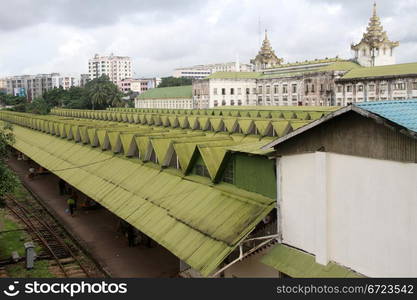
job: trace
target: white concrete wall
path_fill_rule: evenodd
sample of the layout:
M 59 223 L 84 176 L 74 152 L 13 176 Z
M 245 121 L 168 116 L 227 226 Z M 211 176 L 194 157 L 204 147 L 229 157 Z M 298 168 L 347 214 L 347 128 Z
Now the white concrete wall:
M 282 226 L 283 242 L 316 255 L 316 261 L 323 264 L 327 260 L 334 261 L 351 268 L 367 276 L 376 277 L 417 277 L 417 241 L 415 237 L 417 233 L 417 164 L 387 161 L 327 153 L 314 153 L 282 157 L 281 161 L 282 167 Z
M 256 88 L 256 80 L 254 79 L 214 79 L 210 79 L 209 88 L 209 108 L 216 107 L 214 103 L 217 101 L 217 107 L 227 106 L 231 106 L 232 99 L 234 102 L 234 106 L 238 106 L 239 99 L 241 102 L 241 106 L 245 106 L 249 105 L 251 106 L 256 105 L 256 101 L 257 95 L 253 93 L 253 89 Z M 246 92 L 246 88 L 250 88 L 250 93 L 247 97 Z M 222 95 L 222 91 L 223 87 L 225 90 L 227 95 Z M 234 95 L 231 95 L 231 91 L 232 87 L 234 90 Z M 216 88 L 217 90 L 217 94 L 213 93 Z M 225 101 L 225 105 L 222 105 L 223 100 Z M 239 88 L 240 90 L 240 95 L 239 92 Z M 249 100 L 249 102 L 246 101 Z

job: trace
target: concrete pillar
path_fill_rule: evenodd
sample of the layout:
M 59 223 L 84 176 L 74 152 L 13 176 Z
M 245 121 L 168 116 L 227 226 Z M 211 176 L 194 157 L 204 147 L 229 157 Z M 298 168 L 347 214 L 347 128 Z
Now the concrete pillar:
M 325 152 L 315 152 L 315 187 L 316 185 L 315 194 L 316 192 L 315 199 L 317 204 L 316 207 L 316 226 L 315 230 L 316 250 L 316 262 L 323 265 L 327 265 L 329 261 L 328 244 L 328 210 L 327 187 L 327 156 Z
M 281 210 L 282 198 L 282 178 L 281 173 L 282 175 L 281 168 L 281 158 L 277 156 L 276 161 L 276 178 L 277 184 L 276 189 L 277 204 L 276 202 L 277 210 L 277 228 L 278 242 L 281 243 L 282 241 L 282 214 Z

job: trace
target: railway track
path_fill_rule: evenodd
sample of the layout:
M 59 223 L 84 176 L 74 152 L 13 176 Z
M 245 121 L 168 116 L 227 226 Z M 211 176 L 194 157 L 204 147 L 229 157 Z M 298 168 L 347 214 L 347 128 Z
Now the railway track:
M 57 273 L 58 277 L 82 278 L 94 276 L 94 278 L 98 274 L 90 274 L 91 272 L 79 258 L 80 251 L 75 247 L 64 240 L 66 238 L 62 231 L 52 219 L 45 216 L 43 209 L 32 203 L 22 203 L 11 196 L 8 196 L 6 200 L 6 204 L 10 211 L 24 224 L 36 243 L 42 247 L 42 253 L 37 254 L 39 257 L 53 259 L 53 265 L 57 266 L 54 273 Z

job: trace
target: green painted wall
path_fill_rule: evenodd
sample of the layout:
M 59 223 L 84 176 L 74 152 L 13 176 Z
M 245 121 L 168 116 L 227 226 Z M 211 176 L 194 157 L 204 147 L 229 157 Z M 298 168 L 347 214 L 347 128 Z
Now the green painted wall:
M 276 184 L 275 165 L 275 161 L 259 156 L 250 156 L 242 154 L 234 154 L 235 164 L 235 185 L 240 188 L 253 192 L 258 193 L 271 198 L 276 198 Z

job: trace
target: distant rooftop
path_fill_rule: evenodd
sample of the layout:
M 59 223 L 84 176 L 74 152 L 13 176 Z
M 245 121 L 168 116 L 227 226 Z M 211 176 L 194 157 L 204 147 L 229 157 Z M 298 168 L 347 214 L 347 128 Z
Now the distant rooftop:
M 347 71 L 363 67 L 352 61 L 339 59 L 338 57 L 333 59 L 326 59 L 310 61 L 306 61 L 301 63 L 286 64 L 272 69 L 268 69 L 261 72 L 217 72 L 207 77 L 209 79 L 261 79 L 285 77 L 295 76 L 307 73 L 333 71 Z
M 412 100 L 394 100 L 388 101 L 366 102 L 355 105 L 389 120 L 412 131 L 417 132 L 417 98 Z
M 138 96 L 137 99 L 169 99 L 176 98 L 187 99 L 191 99 L 192 97 L 192 88 L 191 84 L 186 86 L 167 87 L 161 88 L 156 88 L 150 89 Z
M 406 63 L 404 64 L 399 64 L 382 66 L 370 67 L 357 68 L 353 69 L 343 76 L 342 79 L 353 79 L 369 77 L 385 77 L 390 76 L 413 75 L 417 75 L 417 63 Z
M 263 73 L 257 72 L 217 72 L 205 78 L 212 79 L 254 79 L 259 78 L 262 74 Z

